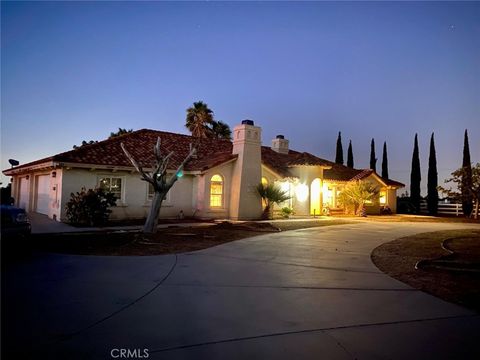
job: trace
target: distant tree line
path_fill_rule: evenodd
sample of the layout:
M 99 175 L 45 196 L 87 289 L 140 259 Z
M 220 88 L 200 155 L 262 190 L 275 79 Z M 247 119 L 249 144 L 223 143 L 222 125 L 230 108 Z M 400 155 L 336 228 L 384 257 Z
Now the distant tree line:
M 438 175 L 434 133 L 431 133 L 428 165 L 427 186 L 427 207 L 429 215 L 438 215 L 439 190 L 452 199 L 462 203 L 462 209 L 465 216 L 469 216 L 473 213 L 478 214 L 478 210 L 480 194 L 480 163 L 472 168 L 469 145 L 468 132 L 469 131 L 465 130 L 464 137 L 463 156 L 462 167 L 452 172 L 452 177 L 446 180 L 445 183 L 451 183 L 455 184 L 457 189 L 447 189 L 438 185 Z M 409 199 L 415 213 L 419 213 L 422 198 L 421 193 L 421 172 L 418 139 L 418 134 L 415 134 L 411 166 L 410 181 L 410 192 Z M 382 165 L 381 178 L 389 179 L 387 145 L 385 141 L 383 147 Z M 343 156 L 343 150 L 341 132 L 337 136 L 335 163 L 344 165 Z M 375 153 L 375 141 L 372 137 L 371 141 L 370 160 L 370 168 L 376 172 L 376 167 L 377 159 Z M 350 139 L 347 154 L 347 162 L 346 167 L 354 168 L 352 142 Z M 475 206 L 476 211 L 473 212 Z
M 478 216 L 478 204 L 480 196 L 480 163 L 472 168 L 467 130 L 465 130 L 464 139 L 462 167 L 452 172 L 452 177 L 445 180 L 445 183 L 454 183 L 457 189 L 447 188 L 438 185 L 438 177 L 434 133 L 432 133 L 430 140 L 430 146 L 428 166 L 427 185 L 427 197 L 426 195 L 428 213 L 434 216 L 438 214 L 439 191 L 445 194 L 452 200 L 461 202 L 464 215 L 468 217 L 473 215 Z M 421 200 L 420 187 L 421 182 L 419 152 L 418 147 L 418 136 L 415 134 L 412 162 L 410 189 L 410 200 L 414 208 L 414 212 L 419 213 Z M 475 205 L 476 211 L 472 212 Z
M 344 165 L 343 150 L 341 133 L 339 131 L 336 144 L 336 150 L 335 163 L 342 165 Z M 382 172 L 381 176 L 386 179 L 389 179 L 388 166 L 387 145 L 385 141 L 383 145 L 382 168 Z M 376 172 L 376 164 L 377 160 L 375 153 L 375 141 L 372 137 L 371 143 L 370 162 L 370 168 Z M 353 141 L 349 140 L 349 144 L 347 152 L 347 162 L 346 166 L 350 168 L 354 168 L 354 162 L 352 142 Z
M 117 137 L 121 135 L 127 134 L 133 132 L 133 129 L 129 129 L 129 130 L 122 128 L 118 128 L 118 131 L 114 132 L 111 132 L 109 137 L 108 138 L 108 139 Z M 86 145 L 90 145 L 96 143 L 98 143 L 98 141 L 94 140 L 87 141 L 83 140 L 81 144 L 82 145 L 75 145 L 74 144 L 73 149 L 77 149 L 81 147 Z

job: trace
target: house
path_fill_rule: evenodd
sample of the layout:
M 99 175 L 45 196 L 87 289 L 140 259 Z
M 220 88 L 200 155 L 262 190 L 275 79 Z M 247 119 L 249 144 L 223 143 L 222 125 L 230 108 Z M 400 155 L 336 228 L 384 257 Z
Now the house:
M 164 200 L 160 217 L 176 217 L 182 210 L 184 215 L 201 218 L 234 219 L 255 219 L 261 217 L 262 203 L 255 189 L 260 182 L 277 184 L 292 197 L 282 205 L 292 207 L 296 214 L 307 216 L 321 213 L 324 207 L 338 208 L 337 196 L 347 182 L 358 180 L 370 181 L 381 189 L 379 197 L 368 205 L 368 213 L 379 213 L 381 206 L 388 205 L 394 213 L 396 209 L 396 191 L 405 185 L 398 182 L 381 177 L 371 170 L 357 170 L 333 163 L 305 152 L 299 152 L 289 148 L 289 141 L 279 134 L 269 146 L 261 146 L 261 129 L 251 120 L 245 120 L 233 129 L 233 141 L 217 139 L 200 139 L 197 148 L 197 154 L 185 167 L 182 176 L 175 184 Z M 147 217 L 154 189 L 141 179 L 119 146 L 122 142 L 146 170 L 150 167 L 154 160 L 153 148 L 159 136 L 161 140 L 161 149 L 166 153 L 174 152 L 169 165 L 172 173 L 186 156 L 193 139 L 191 136 L 147 129 L 137 131 L 11 168 L 3 171 L 5 175 L 12 177 L 12 192 L 16 205 L 29 211 L 44 214 L 58 221 L 66 221 L 65 206 L 71 194 L 85 188 L 101 187 L 117 195 L 118 200 L 111 216 L 114 219 Z

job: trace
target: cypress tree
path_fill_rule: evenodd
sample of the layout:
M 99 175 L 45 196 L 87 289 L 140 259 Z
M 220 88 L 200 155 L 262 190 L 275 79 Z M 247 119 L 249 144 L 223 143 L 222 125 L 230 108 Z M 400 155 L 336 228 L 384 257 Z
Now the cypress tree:
M 429 161 L 428 174 L 428 182 L 427 205 L 429 214 L 434 216 L 437 215 L 438 209 L 438 192 L 437 188 L 438 184 L 438 178 L 437 167 L 436 154 L 434 140 L 434 132 L 431 136 L 430 147 Z
M 387 149 L 387 147 L 386 142 L 384 142 L 383 149 L 382 169 L 382 177 L 387 179 L 389 178 L 388 169 Z
M 347 158 L 347 166 L 351 168 L 354 168 L 354 161 L 353 156 L 352 143 L 350 139 L 349 144 Z
M 376 173 L 376 165 L 377 159 L 375 156 L 375 143 L 373 138 L 372 137 L 371 144 L 370 162 L 370 169 L 374 170 Z
M 421 212 L 420 211 L 421 191 L 420 192 L 421 175 L 419 154 L 418 141 L 417 134 L 415 134 L 414 147 L 412 159 L 411 175 L 410 182 L 410 198 L 412 203 L 415 207 L 417 213 Z
M 468 133 L 465 129 L 464 138 L 463 158 L 462 167 L 463 171 L 461 187 L 462 205 L 462 209 L 465 216 L 469 216 L 473 209 L 473 198 L 470 190 L 472 187 L 472 172 L 470 156 L 469 144 Z
M 336 154 L 335 163 L 343 165 L 344 164 L 343 153 L 343 149 L 341 139 L 341 132 L 339 132 L 338 135 L 336 146 Z

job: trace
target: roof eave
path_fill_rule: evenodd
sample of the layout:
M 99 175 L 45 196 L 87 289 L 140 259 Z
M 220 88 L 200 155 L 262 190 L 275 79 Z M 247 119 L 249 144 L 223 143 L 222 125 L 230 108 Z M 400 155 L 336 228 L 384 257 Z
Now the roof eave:
M 294 175 L 288 174 L 289 175 L 282 174 L 275 170 L 271 167 L 266 164 L 267 163 L 262 162 L 262 166 L 263 166 L 269 171 L 277 177 L 280 178 L 299 178 L 295 176 Z
M 55 168 L 55 162 L 53 161 L 47 161 L 43 162 L 30 165 L 23 165 L 9 169 L 3 170 L 2 173 L 7 176 L 12 176 L 19 175 L 37 170 Z
M 56 166 L 68 169 L 76 168 L 83 169 L 87 169 L 92 171 L 99 170 L 122 171 L 134 173 L 137 173 L 137 170 L 132 166 L 121 166 L 109 165 L 89 164 L 69 162 L 58 162 Z M 201 174 L 201 171 L 195 170 L 183 170 L 183 174 L 188 175 L 197 175 Z M 146 173 L 151 172 L 155 169 L 151 168 L 142 168 Z M 167 173 L 171 173 L 176 171 L 176 169 L 167 169 Z
M 290 168 L 293 167 L 319 167 L 323 169 L 324 170 L 328 170 L 332 168 L 332 166 L 326 165 L 308 164 L 293 164 L 286 166 Z
M 194 171 L 199 174 L 204 174 L 208 171 L 216 167 L 228 164 L 237 160 L 238 156 L 231 157 L 233 158 L 223 161 L 213 165 L 214 166 L 204 167 L 202 170 L 198 171 Z

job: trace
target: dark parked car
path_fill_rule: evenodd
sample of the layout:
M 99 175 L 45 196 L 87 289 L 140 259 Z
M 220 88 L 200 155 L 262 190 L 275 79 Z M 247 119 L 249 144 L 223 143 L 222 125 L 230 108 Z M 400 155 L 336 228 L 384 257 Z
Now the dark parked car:
M 7 205 L 0 205 L 1 211 L 1 223 L 0 225 L 2 238 L 7 237 L 22 236 L 26 236 L 30 235 L 31 231 L 31 225 L 25 210 L 13 206 Z

